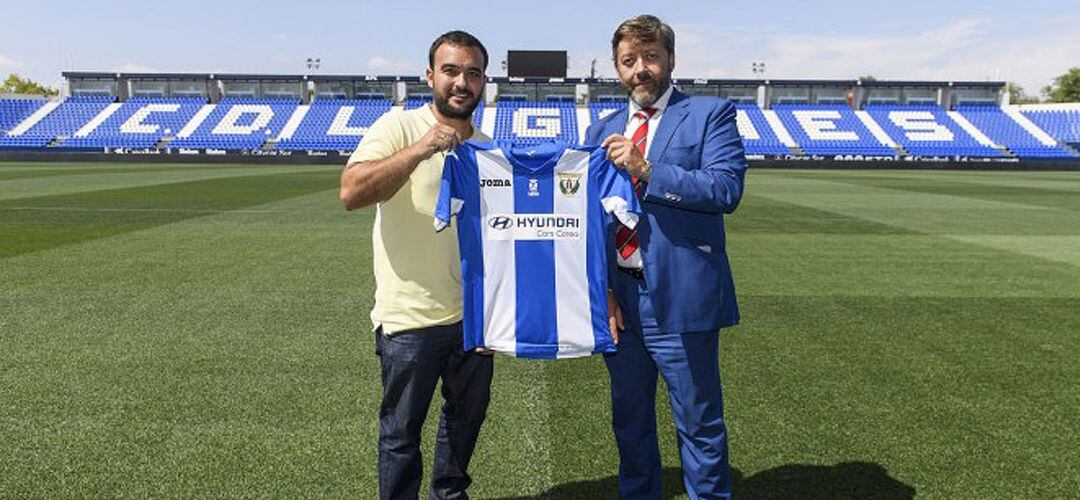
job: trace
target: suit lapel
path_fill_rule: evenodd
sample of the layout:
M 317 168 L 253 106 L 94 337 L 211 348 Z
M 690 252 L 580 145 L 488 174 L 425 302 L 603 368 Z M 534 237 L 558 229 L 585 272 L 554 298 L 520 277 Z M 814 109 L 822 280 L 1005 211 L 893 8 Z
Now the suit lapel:
M 628 108 L 624 106 L 624 108 L 614 113 L 612 117 L 607 121 L 603 136 L 599 139 L 602 141 L 612 134 L 619 134 L 621 135 L 625 132 L 626 124 L 628 120 Z
M 687 115 L 687 111 L 689 100 L 686 95 L 677 90 L 673 90 L 669 103 L 662 116 L 650 147 L 648 156 L 650 161 L 655 162 L 662 156 L 679 125 Z

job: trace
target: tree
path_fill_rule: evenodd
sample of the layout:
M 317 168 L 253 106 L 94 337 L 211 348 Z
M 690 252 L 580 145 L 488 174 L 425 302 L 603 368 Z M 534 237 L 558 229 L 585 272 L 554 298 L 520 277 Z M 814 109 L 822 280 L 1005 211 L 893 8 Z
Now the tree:
M 43 86 L 29 79 L 23 78 L 12 72 L 0 86 L 0 92 L 7 93 L 40 95 L 51 96 L 58 95 L 58 90 Z
M 1057 77 L 1052 84 L 1043 88 L 1042 92 L 1050 102 L 1080 102 L 1080 67 L 1074 67 L 1064 74 Z
M 1024 88 L 1015 82 L 1010 82 L 1007 84 L 1007 88 L 1010 98 L 1009 100 L 1010 104 L 1028 104 L 1037 103 L 1038 99 L 1034 96 L 1027 94 Z
M 876 77 L 875 77 L 871 75 L 864 75 L 866 76 L 861 76 L 857 78 L 859 80 L 865 83 L 866 82 L 875 82 L 877 81 Z

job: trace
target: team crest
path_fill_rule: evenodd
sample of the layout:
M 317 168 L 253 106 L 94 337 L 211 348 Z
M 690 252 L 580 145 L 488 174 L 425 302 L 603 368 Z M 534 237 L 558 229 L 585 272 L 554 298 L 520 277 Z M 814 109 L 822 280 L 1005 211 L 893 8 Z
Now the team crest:
M 570 196 L 574 196 L 578 193 L 580 186 L 580 180 L 581 174 L 559 173 L 559 188 L 563 195 Z

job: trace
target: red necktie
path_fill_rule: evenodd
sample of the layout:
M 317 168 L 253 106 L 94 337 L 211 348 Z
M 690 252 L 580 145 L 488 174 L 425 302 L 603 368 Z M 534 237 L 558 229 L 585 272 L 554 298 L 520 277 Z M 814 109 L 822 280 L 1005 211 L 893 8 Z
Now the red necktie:
M 623 259 L 629 259 L 639 248 L 639 243 L 636 231 L 625 226 L 620 226 L 616 234 L 615 243 L 619 253 Z M 633 117 L 643 120 L 634 133 L 631 140 L 644 157 L 647 147 L 649 124 L 649 120 L 657 109 L 649 107 L 637 112 Z M 644 197 L 647 183 L 635 177 L 631 179 L 638 197 Z

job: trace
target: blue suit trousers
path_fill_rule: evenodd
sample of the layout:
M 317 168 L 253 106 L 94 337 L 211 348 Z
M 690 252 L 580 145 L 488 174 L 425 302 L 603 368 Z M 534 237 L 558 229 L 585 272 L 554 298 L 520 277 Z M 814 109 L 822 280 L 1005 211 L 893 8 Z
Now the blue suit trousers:
M 669 391 L 669 399 L 675 422 L 685 488 L 692 499 L 710 499 L 731 498 L 731 475 L 729 470 L 727 433 L 723 415 L 723 403 L 718 351 L 719 332 L 672 333 L 659 331 L 644 284 L 624 275 L 618 278 L 616 286 L 634 287 L 636 302 L 623 307 L 628 328 L 620 334 L 617 353 L 604 356 L 611 380 L 612 422 L 620 456 L 619 479 L 620 497 L 626 499 L 660 499 L 662 492 L 661 479 L 662 471 L 656 424 L 656 396 L 658 375 L 663 377 Z

